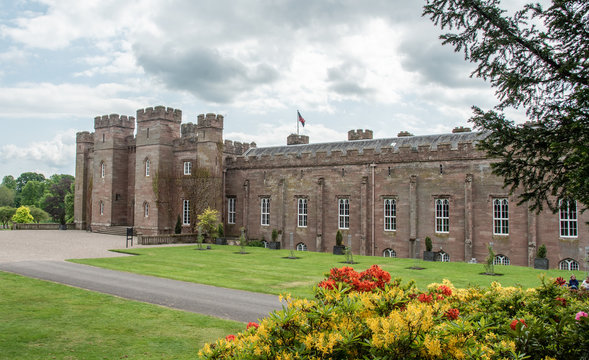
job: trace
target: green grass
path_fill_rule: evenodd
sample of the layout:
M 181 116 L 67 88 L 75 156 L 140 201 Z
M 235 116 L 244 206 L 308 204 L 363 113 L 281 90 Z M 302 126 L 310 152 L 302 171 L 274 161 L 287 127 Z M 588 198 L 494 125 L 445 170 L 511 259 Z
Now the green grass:
M 205 343 L 244 329 L 244 324 L 191 313 L 168 309 L 154 305 L 137 302 L 48 282 L 0 272 L 0 358 L 9 359 L 195 359 L 199 348 Z
M 305 252 L 296 252 L 297 260 L 285 259 L 291 253 L 287 250 L 276 250 L 248 247 L 245 255 L 238 253 L 241 248 L 234 246 L 213 246 L 211 251 L 197 251 L 194 246 L 147 248 L 129 250 L 129 252 L 140 256 L 113 258 L 70 260 L 74 262 L 112 269 L 205 284 L 272 294 L 279 294 L 288 292 L 297 297 L 312 297 L 312 287 L 323 279 L 323 275 L 332 268 L 344 266 L 345 257 L 325 253 Z M 495 271 L 503 276 L 493 276 L 481 275 L 484 269 L 482 264 L 427 262 L 411 259 L 395 259 L 379 257 L 354 256 L 354 260 L 359 263 L 352 266 L 360 272 L 373 264 L 377 264 L 391 273 L 392 277 L 401 277 L 404 281 L 415 280 L 418 287 L 423 288 L 433 282 L 440 282 L 446 278 L 451 280 L 456 287 L 465 287 L 471 285 L 486 287 L 495 280 L 506 286 L 519 285 L 526 287 L 534 287 L 540 284 L 540 275 L 545 274 L 552 277 L 561 276 L 568 280 L 571 272 L 556 270 L 543 271 L 521 266 L 495 266 Z M 412 265 L 426 268 L 423 270 L 411 270 Z M 578 278 L 583 278 L 583 272 L 576 272 Z

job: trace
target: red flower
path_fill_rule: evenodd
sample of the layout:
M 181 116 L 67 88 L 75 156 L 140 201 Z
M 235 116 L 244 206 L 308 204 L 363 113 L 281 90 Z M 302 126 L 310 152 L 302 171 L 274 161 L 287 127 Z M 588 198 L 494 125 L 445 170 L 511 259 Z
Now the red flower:
M 249 328 L 253 327 L 257 329 L 260 326 L 257 323 L 253 322 L 249 322 L 247 325 L 246 329 L 251 329 Z
M 562 277 L 558 277 L 555 279 L 555 283 L 561 286 L 563 286 L 566 282 Z
M 567 303 L 566 299 L 565 299 L 561 297 L 556 297 L 556 301 L 560 302 L 560 305 L 564 307 L 566 307 Z
M 444 296 L 440 294 L 437 294 L 437 300 L 444 300 Z
M 516 329 L 518 322 L 521 322 L 523 327 L 527 326 L 524 319 L 516 319 L 511 322 L 510 326 L 512 330 L 516 330 Z
M 418 300 L 423 303 L 429 303 L 433 301 L 433 299 L 431 295 L 425 294 L 421 294 L 418 296 Z
M 455 320 L 458 318 L 459 314 L 459 310 L 455 308 L 454 308 L 447 310 L 445 313 L 446 318 L 449 320 Z
M 445 285 L 440 285 L 437 290 L 441 292 L 442 294 L 446 296 L 451 296 L 452 294 L 452 289 Z
M 230 342 L 235 340 L 235 335 L 229 334 L 231 335 L 227 335 L 225 338 L 227 342 L 228 341 Z

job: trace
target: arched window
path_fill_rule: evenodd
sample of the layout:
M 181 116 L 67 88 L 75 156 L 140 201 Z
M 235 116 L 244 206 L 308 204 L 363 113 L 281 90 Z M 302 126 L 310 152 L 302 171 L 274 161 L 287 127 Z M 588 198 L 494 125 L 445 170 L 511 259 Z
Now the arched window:
M 101 173 L 101 178 L 105 178 L 106 166 L 104 162 L 102 162 L 100 163 Z
M 268 242 L 266 240 L 262 240 L 262 244 L 264 245 L 264 248 L 268 248 Z
M 151 160 L 147 159 L 145 161 L 145 176 L 150 176 L 150 161 Z
M 568 258 L 561 261 L 560 261 L 559 265 L 559 269 L 562 270 L 568 270 L 570 271 L 579 270 L 579 264 L 576 260 Z
M 387 257 L 396 258 L 397 256 L 395 250 L 388 248 L 384 250 L 383 251 L 383 257 Z
M 443 251 L 439 251 L 437 256 L 437 260 L 441 262 L 448 262 L 450 261 L 450 257 L 449 254 Z
M 307 246 L 303 243 L 302 242 L 297 244 L 296 249 L 298 251 L 307 251 Z
M 496 255 L 493 262 L 494 265 L 510 265 L 510 260 L 507 256 L 500 254 L 498 255 Z
M 144 217 L 148 217 L 149 215 L 149 203 L 145 202 L 144 205 Z
M 100 215 L 104 215 L 104 202 L 102 201 L 100 201 L 99 206 L 99 211 Z

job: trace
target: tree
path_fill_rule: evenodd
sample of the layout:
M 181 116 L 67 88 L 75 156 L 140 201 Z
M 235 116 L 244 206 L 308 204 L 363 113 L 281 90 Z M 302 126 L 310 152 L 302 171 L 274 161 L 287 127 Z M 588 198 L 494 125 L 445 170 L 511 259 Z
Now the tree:
M 217 228 L 217 224 L 219 223 L 219 211 L 210 208 L 206 208 L 202 213 L 197 216 L 197 228 L 200 227 L 202 231 L 203 231 L 209 236 L 213 236 L 213 235 Z
M 423 14 L 443 29 L 456 30 L 440 37 L 444 44 L 450 44 L 458 51 L 463 51 L 466 59 L 478 65 L 471 75 L 488 80 L 495 89 L 499 101 L 494 110 L 486 111 L 473 106 L 474 115 L 471 119 L 477 129 L 484 131 L 488 135 L 478 145 L 497 161 L 492 165 L 493 173 L 504 178 L 504 185 L 513 193 L 518 190 L 519 204 L 527 203 L 532 210 L 541 211 L 545 205 L 557 212 L 560 199 L 576 199 L 586 209 L 589 204 L 589 54 L 589 33 L 587 26 L 589 3 L 585 0 L 554 0 L 546 10 L 540 4 L 529 4 L 512 16 L 500 9 L 498 0 L 427 0 Z M 509 108 L 525 108 L 530 123 L 518 125 L 504 117 L 503 111 Z
M 69 191 L 65 196 L 64 200 L 65 210 L 65 222 L 68 223 L 73 223 L 74 221 L 74 207 L 75 189 L 75 185 L 72 181 Z
M 65 200 L 66 196 L 71 190 L 72 185 L 74 182 L 74 177 L 70 175 L 53 175 L 49 180 L 49 186 L 41 202 L 43 209 L 50 214 L 54 221 L 64 224 L 66 223 L 66 207 Z
M 22 190 L 20 194 L 20 205 L 31 205 L 35 206 L 40 207 L 42 197 L 43 197 L 45 192 L 46 186 L 44 182 L 40 182 L 36 180 L 31 180 L 26 183 Z
M 4 207 L 0 207 L 0 221 L 3 227 L 4 228 L 8 228 L 8 225 L 14 215 L 17 209 L 9 206 L 2 206 Z
M 45 177 L 43 174 L 32 172 L 25 172 L 20 175 L 16 180 L 16 185 L 15 190 L 19 193 L 22 191 L 26 184 L 30 181 L 34 181 L 43 182 L 45 181 Z
M 25 206 L 20 206 L 16 211 L 11 220 L 15 223 L 33 223 L 34 219 L 30 212 L 29 208 Z
M 8 176 L 4 176 L 1 185 L 4 186 L 5 186 L 13 190 L 16 190 L 16 181 L 12 175 L 6 175 Z
M 50 215 L 45 211 L 35 206 L 29 206 L 29 210 L 34 222 L 36 223 L 47 222 L 48 219 L 49 221 Z
M 14 205 L 15 195 L 15 191 L 12 189 L 4 185 L 3 185 L 1 186 L 0 187 L 0 206 L 12 206 Z

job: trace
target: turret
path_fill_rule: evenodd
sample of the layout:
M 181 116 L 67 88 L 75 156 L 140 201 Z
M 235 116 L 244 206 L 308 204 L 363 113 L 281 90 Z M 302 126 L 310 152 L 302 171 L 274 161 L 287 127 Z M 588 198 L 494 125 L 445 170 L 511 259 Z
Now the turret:
M 352 130 L 348 131 L 348 139 L 349 141 L 362 140 L 368 140 L 373 139 L 373 131 L 368 129 L 364 130 L 360 129 L 356 129 L 358 130 Z

